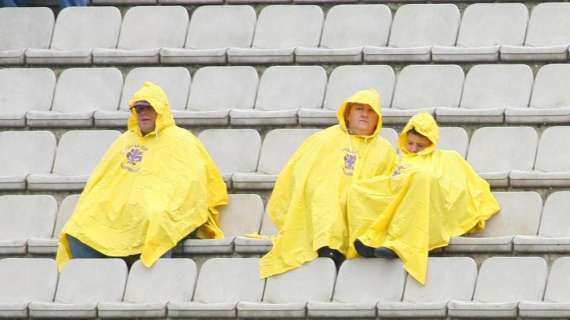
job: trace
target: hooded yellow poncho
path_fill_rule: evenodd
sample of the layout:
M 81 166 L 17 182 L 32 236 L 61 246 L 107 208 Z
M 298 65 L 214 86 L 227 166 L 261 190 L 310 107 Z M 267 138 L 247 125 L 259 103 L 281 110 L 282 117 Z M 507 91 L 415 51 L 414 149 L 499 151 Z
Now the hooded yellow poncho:
M 260 274 L 263 278 L 288 271 L 316 258 L 318 249 L 327 246 L 346 254 L 352 242 L 348 238 L 350 228 L 347 224 L 346 211 L 346 200 L 348 191 L 352 183 L 357 179 L 389 174 L 393 171 L 397 160 L 396 154 L 389 142 L 379 135 L 381 128 L 381 107 L 378 93 L 373 88 L 355 94 L 340 106 L 337 115 L 339 124 L 318 132 L 307 139 L 292 157 L 277 179 L 268 207 L 268 212 L 279 233 L 273 239 L 273 249 L 261 259 Z M 349 102 L 367 104 L 378 114 L 379 120 L 375 130 L 371 136 L 357 136 L 348 134 L 345 119 L 345 111 Z
M 426 280 L 428 257 L 428 251 L 448 244 L 450 237 L 456 236 L 484 228 L 486 220 L 501 209 L 490 191 L 489 184 L 477 174 L 461 155 L 454 151 L 436 149 L 439 138 L 439 129 L 433 117 L 427 113 L 420 113 L 411 118 L 400 135 L 398 142 L 402 158 L 398 168 L 392 177 L 377 177 L 361 181 L 352 188 L 349 196 L 348 207 L 349 219 L 355 219 L 368 226 L 355 231 L 357 238 L 370 247 L 385 247 L 394 251 L 402 261 L 407 272 L 419 282 L 424 284 Z M 429 139 L 433 143 L 420 152 L 414 154 L 406 150 L 407 134 L 412 128 Z
M 216 207 L 227 203 L 227 190 L 219 171 L 200 141 L 189 131 L 176 126 L 165 94 L 161 88 L 147 81 L 134 95 L 128 104 L 132 107 L 137 100 L 149 102 L 157 113 L 155 130 L 142 137 L 137 122 L 136 111 L 132 111 L 128 121 L 128 130 L 117 139 L 106 153 L 90 177 L 81 195 L 73 214 L 62 230 L 56 259 L 60 269 L 72 256 L 66 235 L 70 235 L 105 255 L 117 257 L 139 254 L 144 265 L 148 267 L 190 233 L 198 228 L 198 238 L 222 238 L 223 234 L 218 225 L 219 214 Z

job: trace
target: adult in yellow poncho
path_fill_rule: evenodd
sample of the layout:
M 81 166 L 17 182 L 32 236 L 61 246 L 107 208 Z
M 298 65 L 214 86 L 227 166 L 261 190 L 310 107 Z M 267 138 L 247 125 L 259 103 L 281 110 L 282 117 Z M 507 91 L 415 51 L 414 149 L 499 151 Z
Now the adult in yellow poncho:
M 341 104 L 337 113 L 339 124 L 316 133 L 307 139 L 292 157 L 277 179 L 268 207 L 268 212 L 279 233 L 273 239 L 273 249 L 261 259 L 260 274 L 263 278 L 288 271 L 314 259 L 318 256 L 327 256 L 333 258 L 338 265 L 342 261 L 352 243 L 348 237 L 350 228 L 347 224 L 346 209 L 346 200 L 349 188 L 357 179 L 389 174 L 394 170 L 397 158 L 392 146 L 379 134 L 381 127 L 381 107 L 378 93 L 373 89 L 358 92 Z
M 106 153 L 90 177 L 80 197 L 73 214 L 62 230 L 56 259 L 60 269 L 72 256 L 81 257 L 102 256 L 123 257 L 138 255 L 147 268 L 194 230 L 199 238 L 220 238 L 224 236 L 218 225 L 218 207 L 227 203 L 226 187 L 216 166 L 199 140 L 189 131 L 176 126 L 164 90 L 147 81 L 134 95 L 130 101 L 131 112 L 128 122 L 128 130 L 117 139 Z
M 427 113 L 420 113 L 412 117 L 399 136 L 398 144 L 402 155 L 400 164 L 392 177 L 378 177 L 359 181 L 351 190 L 348 202 L 349 219 L 359 221 L 359 228 L 352 231 L 358 239 L 354 245 L 361 255 L 371 257 L 388 257 L 392 254 L 397 255 L 402 261 L 407 272 L 419 282 L 424 284 L 426 280 L 428 251 L 448 244 L 450 237 L 464 234 L 468 232 L 484 228 L 485 222 L 500 209 L 498 203 L 491 193 L 489 184 L 475 173 L 471 166 L 455 151 L 436 149 L 439 138 L 439 129 L 433 117 Z

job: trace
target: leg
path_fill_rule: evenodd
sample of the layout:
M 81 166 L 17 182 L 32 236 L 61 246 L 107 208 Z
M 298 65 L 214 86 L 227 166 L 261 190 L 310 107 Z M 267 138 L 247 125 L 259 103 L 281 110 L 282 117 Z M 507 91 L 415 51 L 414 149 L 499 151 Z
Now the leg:
M 72 254 L 72 258 L 102 258 L 106 257 L 106 256 L 90 247 L 83 243 L 77 239 L 71 236 L 67 235 L 68 240 Z

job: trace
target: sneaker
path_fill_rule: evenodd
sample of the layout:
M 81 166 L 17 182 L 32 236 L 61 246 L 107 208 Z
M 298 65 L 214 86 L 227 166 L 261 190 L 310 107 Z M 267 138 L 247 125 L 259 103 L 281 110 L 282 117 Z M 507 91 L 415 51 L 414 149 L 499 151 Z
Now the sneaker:
M 357 239 L 354 241 L 354 245 L 356 250 L 360 256 L 370 258 L 375 257 L 374 252 L 374 248 L 366 245 L 361 242 L 361 241 Z
M 380 258 L 393 259 L 397 257 L 397 256 L 395 253 L 395 252 L 388 248 L 384 247 L 381 247 L 373 249 L 373 255 L 376 257 Z

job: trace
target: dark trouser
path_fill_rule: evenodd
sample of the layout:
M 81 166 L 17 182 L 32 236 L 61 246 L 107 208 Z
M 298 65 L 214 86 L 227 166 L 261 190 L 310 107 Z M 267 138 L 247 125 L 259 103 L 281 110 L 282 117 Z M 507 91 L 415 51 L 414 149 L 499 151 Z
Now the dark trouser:
M 68 240 L 72 254 L 73 258 L 83 259 L 88 258 L 109 258 L 109 257 L 98 251 L 83 243 L 77 239 L 69 235 L 67 235 Z M 137 260 L 138 260 L 140 255 L 137 254 L 129 256 L 121 257 L 127 264 L 129 266 Z M 172 250 L 170 250 L 163 254 L 162 258 L 172 258 Z

